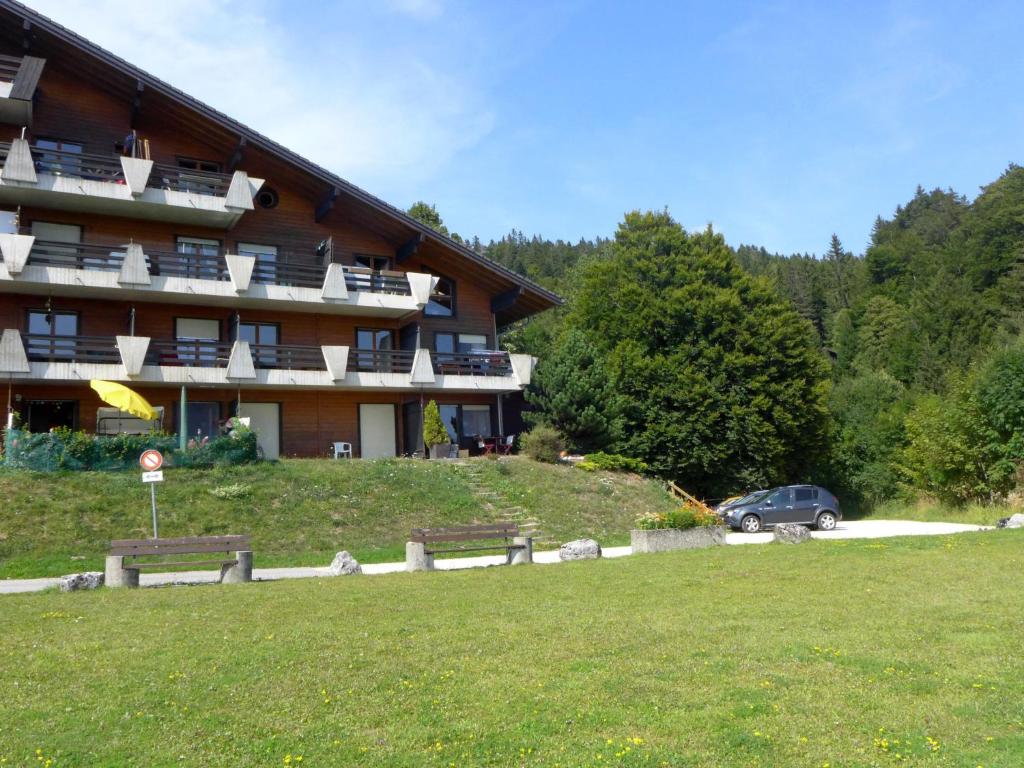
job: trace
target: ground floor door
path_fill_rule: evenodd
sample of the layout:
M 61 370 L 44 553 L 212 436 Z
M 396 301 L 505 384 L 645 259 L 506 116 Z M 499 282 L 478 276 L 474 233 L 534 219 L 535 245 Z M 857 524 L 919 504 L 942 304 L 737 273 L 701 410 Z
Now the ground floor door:
M 359 404 L 359 420 L 360 454 L 363 459 L 397 456 L 395 404 Z
M 242 401 L 238 409 L 238 416 L 250 418 L 250 426 L 257 434 L 258 444 L 262 452 L 263 459 L 272 460 L 278 459 L 280 454 L 280 403 L 250 403 Z
M 28 430 L 33 433 L 45 433 L 54 428 L 64 428 L 75 429 L 77 422 L 77 401 L 61 400 L 33 400 L 28 402 L 27 413 L 27 422 Z

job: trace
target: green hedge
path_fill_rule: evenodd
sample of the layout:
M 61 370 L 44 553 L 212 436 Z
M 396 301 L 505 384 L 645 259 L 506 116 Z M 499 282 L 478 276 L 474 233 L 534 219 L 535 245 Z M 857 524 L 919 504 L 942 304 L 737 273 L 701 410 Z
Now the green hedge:
M 40 471 L 106 471 L 138 468 L 138 458 L 147 449 L 160 450 L 172 466 L 201 467 L 250 463 L 258 459 L 257 438 L 252 430 L 236 424 L 230 434 L 199 442 L 191 440 L 186 450 L 179 450 L 176 435 L 159 432 L 137 435 L 96 436 L 85 432 L 61 428 L 45 433 L 34 433 L 17 429 L 6 430 L 3 464 L 7 467 Z

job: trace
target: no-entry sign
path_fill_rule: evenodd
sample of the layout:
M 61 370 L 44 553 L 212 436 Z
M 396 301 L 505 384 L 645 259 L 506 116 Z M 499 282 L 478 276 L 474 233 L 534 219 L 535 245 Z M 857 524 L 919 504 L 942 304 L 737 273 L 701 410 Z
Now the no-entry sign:
M 161 453 L 154 449 L 150 449 L 141 454 L 139 461 L 141 467 L 148 472 L 159 470 L 163 463 L 163 458 Z

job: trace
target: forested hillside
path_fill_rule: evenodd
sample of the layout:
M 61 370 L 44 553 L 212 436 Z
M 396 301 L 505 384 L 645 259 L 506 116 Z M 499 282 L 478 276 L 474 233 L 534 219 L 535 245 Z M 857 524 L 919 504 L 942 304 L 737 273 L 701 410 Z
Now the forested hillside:
M 756 485 L 804 480 L 826 483 L 868 505 L 900 495 L 926 495 L 949 501 L 998 500 L 1019 486 L 1024 452 L 1024 169 L 1013 165 L 972 200 L 951 190 L 921 190 L 888 218 L 877 218 L 865 254 L 848 252 L 834 235 L 824 254 L 775 255 L 755 246 L 729 247 L 713 233 L 685 233 L 666 213 L 627 215 L 614 239 L 563 243 L 515 234 L 478 247 L 490 257 L 563 294 L 568 305 L 508 330 L 505 345 L 540 356 L 541 363 L 530 398 L 539 418 L 561 429 L 570 441 L 588 449 L 599 447 L 644 458 L 656 471 L 710 495 L 737 492 Z M 572 413 L 599 414 L 583 425 Z M 582 382 L 608 381 L 608 386 L 581 386 Z

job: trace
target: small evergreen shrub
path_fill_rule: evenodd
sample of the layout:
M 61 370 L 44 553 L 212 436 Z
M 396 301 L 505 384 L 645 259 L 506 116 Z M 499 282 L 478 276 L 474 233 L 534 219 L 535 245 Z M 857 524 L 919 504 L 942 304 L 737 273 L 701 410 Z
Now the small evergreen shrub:
M 552 427 L 542 424 L 536 426 L 521 438 L 521 450 L 529 457 L 537 461 L 549 463 L 557 463 L 564 448 L 564 442 L 558 432 Z
M 576 464 L 578 468 L 588 471 L 613 471 L 630 472 L 641 474 L 647 472 L 649 468 L 647 464 L 641 460 L 630 457 L 602 452 L 596 452 L 585 456 L 585 460 Z
M 436 445 L 450 444 L 450 437 L 441 417 L 436 401 L 430 400 L 424 410 L 423 440 L 428 449 Z

